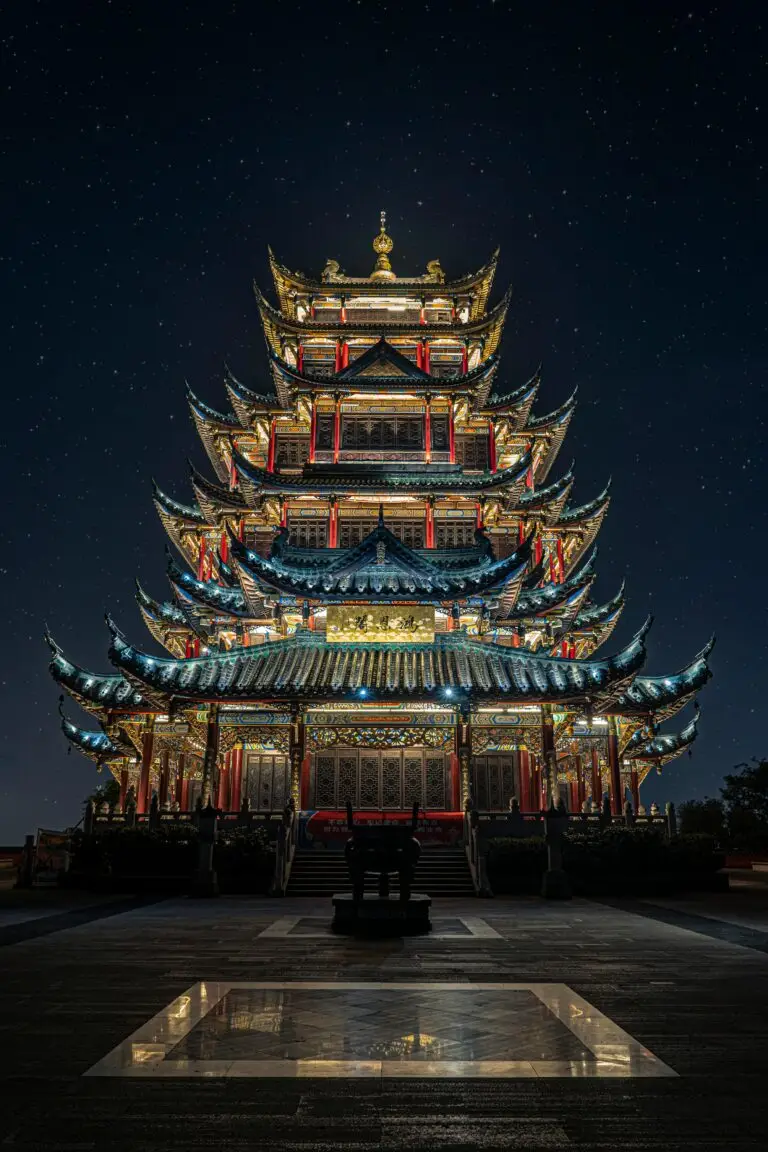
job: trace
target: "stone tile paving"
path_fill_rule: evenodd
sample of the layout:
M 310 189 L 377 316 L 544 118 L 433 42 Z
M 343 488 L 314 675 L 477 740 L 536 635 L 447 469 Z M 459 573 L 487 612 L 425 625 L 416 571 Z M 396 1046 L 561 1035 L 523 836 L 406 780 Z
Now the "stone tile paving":
M 450 1149 L 515 1148 L 640 1149 L 765 1149 L 768 1114 L 764 1085 L 768 1076 L 768 957 L 762 951 L 701 933 L 698 920 L 684 928 L 625 908 L 579 901 L 558 905 L 531 900 L 435 902 L 443 917 L 481 916 L 502 938 L 457 937 L 451 940 L 367 941 L 256 937 L 281 915 L 318 916 L 317 901 L 222 900 L 209 902 L 170 901 L 111 915 L 0 949 L 0 1026 L 4 1041 L 0 1148 L 63 1150 L 274 1149 L 409 1148 Z M 678 1073 L 678 1079 L 387 1080 L 181 1079 L 151 1081 L 85 1077 L 83 1073 L 200 979 L 236 982 L 277 981 L 358 981 L 566 983 Z

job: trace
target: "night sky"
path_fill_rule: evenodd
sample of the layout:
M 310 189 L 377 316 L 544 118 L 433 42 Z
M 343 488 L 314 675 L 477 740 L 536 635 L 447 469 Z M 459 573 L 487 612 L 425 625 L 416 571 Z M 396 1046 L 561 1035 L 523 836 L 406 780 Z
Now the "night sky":
M 151 477 L 180 500 L 190 500 L 185 458 L 210 471 L 184 403 L 184 380 L 207 402 L 224 410 L 223 361 L 247 384 L 266 383 L 266 354 L 251 289 L 253 278 L 270 293 L 266 244 L 290 267 L 316 274 L 334 256 L 348 274 L 369 274 L 380 209 L 387 209 L 394 271 L 418 275 L 437 256 L 450 278 L 475 269 L 501 244 L 495 298 L 513 282 L 499 385 L 515 388 L 544 362 L 538 412 L 558 407 L 578 384 L 581 400 L 552 479 L 576 459 L 575 502 L 589 501 L 612 475 L 614 499 L 601 533 L 596 598 L 606 600 L 627 577 L 628 606 L 605 651 L 616 650 L 653 611 L 647 672 L 670 673 L 688 661 L 714 631 L 718 637 L 694 757 L 677 760 L 643 786 L 644 802 L 715 794 L 724 771 L 764 752 L 766 505 L 766 346 L 764 166 L 757 151 L 765 129 L 765 47 L 756 5 L 633 5 L 491 2 L 373 3 L 67 3 L 26 1 L 5 11 L 3 48 L 5 179 L 2 189 L 3 416 L 0 437 L 5 511 L 0 524 L 4 628 L 0 843 L 12 843 L 38 826 L 61 828 L 79 818 L 82 799 L 100 779 L 80 753 L 67 756 L 43 632 L 46 621 L 69 657 L 93 671 L 108 671 L 105 608 L 136 643 L 156 652 L 133 599 L 135 577 L 158 599 L 166 596 L 164 533 L 151 503 Z M 69 717 L 96 726 L 69 701 Z

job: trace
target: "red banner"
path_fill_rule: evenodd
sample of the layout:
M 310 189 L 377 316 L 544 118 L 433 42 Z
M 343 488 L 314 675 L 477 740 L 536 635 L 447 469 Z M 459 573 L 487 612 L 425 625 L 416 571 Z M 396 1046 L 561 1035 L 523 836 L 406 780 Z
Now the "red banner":
M 330 848 L 340 850 L 350 836 L 345 811 L 319 810 L 302 813 L 299 838 L 302 847 Z M 462 839 L 462 814 L 457 812 L 433 812 L 419 818 L 416 835 L 422 845 L 454 845 Z M 368 811 L 355 813 L 354 822 L 356 826 L 387 825 L 410 825 L 412 817 L 410 812 L 379 812 Z

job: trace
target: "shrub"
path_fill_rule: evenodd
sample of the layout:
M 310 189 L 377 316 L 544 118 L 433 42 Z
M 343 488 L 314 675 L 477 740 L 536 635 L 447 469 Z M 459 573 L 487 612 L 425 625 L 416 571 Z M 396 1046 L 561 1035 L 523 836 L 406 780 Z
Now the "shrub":
M 267 835 L 266 829 L 260 826 L 253 829 L 235 828 L 219 834 L 214 850 L 214 867 L 222 891 L 264 893 L 269 891 L 275 867 L 275 854 Z

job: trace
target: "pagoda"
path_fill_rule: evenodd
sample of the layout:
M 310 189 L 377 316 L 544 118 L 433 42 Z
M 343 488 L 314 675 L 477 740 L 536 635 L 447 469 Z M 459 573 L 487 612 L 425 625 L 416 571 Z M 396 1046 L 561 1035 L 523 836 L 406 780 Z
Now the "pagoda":
M 562 800 L 572 812 L 609 800 L 614 813 L 640 805 L 640 782 L 692 744 L 699 714 L 675 733 L 658 729 L 690 702 L 709 677 L 710 641 L 684 669 L 666 676 L 644 675 L 649 621 L 614 655 L 599 655 L 624 609 L 624 587 L 605 603 L 593 600 L 597 535 L 610 502 L 608 487 L 582 506 L 571 503 L 573 471 L 555 469 L 576 401 L 574 395 L 549 414 L 534 413 L 540 373 L 515 388 L 502 382 L 498 350 L 511 294 L 490 305 L 498 252 L 478 271 L 449 281 L 437 259 L 418 277 L 400 277 L 390 261 L 393 248 L 383 213 L 370 275 L 349 277 L 330 259 L 318 280 L 287 269 L 269 252 L 276 302 L 255 293 L 267 346 L 267 371 L 256 381 L 242 382 L 227 371 L 224 382 L 231 411 L 219 412 L 189 392 L 189 408 L 212 469 L 209 477 L 190 469 L 191 499 L 183 503 L 155 487 L 154 504 L 169 538 L 169 599 L 156 599 L 137 585 L 139 611 L 163 656 L 136 647 L 109 616 L 111 674 L 92 673 L 72 663 L 49 635 L 54 680 L 99 723 L 89 731 L 62 717 L 67 740 L 119 780 L 121 802 L 185 811 L 210 803 L 222 810 L 278 811 L 291 800 L 302 811 L 337 813 L 346 804 L 376 812 L 407 810 L 416 802 L 427 814 L 506 808 L 514 796 L 525 812 Z

